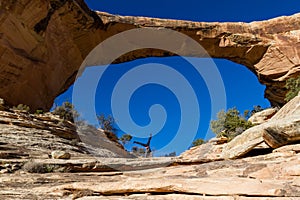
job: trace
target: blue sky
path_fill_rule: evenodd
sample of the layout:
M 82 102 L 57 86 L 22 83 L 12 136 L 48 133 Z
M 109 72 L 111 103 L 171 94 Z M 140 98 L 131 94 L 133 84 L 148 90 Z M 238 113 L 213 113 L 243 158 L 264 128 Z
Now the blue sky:
M 86 0 L 87 3 L 91 9 L 103 11 L 115 14 L 180 19 L 199 21 L 241 21 L 248 22 L 258 20 L 268 19 L 283 15 L 290 15 L 300 11 L 299 2 L 295 1 L 287 1 L 283 2 L 278 0 L 272 1 L 260 1 L 256 0 L 248 1 L 208 1 L 202 2 L 198 0 L 174 1 L 159 1 L 155 0 L 142 2 L 133 0 L 116 2 L 112 1 L 108 1 Z M 180 57 L 170 57 L 168 58 L 151 58 L 141 59 L 126 63 L 109 66 L 103 75 L 99 83 L 95 97 L 95 109 L 98 114 L 103 113 L 107 115 L 112 113 L 111 105 L 112 93 L 115 86 L 122 76 L 132 69 L 145 64 L 153 65 L 154 66 L 160 64 L 169 66 L 177 71 L 185 77 L 186 77 L 195 92 L 199 104 L 200 118 L 198 125 L 199 127 L 195 133 L 186 133 L 190 131 L 186 129 L 184 134 L 192 134 L 194 138 L 207 138 L 213 135 L 209 129 L 209 121 L 217 115 L 210 109 L 213 106 L 210 97 L 209 89 L 202 77 L 198 75 L 193 68 L 189 67 L 189 63 Z M 146 126 L 150 123 L 152 123 L 148 113 L 151 106 L 158 104 L 162 106 L 165 110 L 166 116 L 165 122 L 161 130 L 155 133 L 151 144 L 157 155 L 162 155 L 174 151 L 178 154 L 188 148 L 187 143 L 191 143 L 191 141 L 185 141 L 182 137 L 182 144 L 178 142 L 168 146 L 168 145 L 174 138 L 179 137 L 177 132 L 182 116 L 179 101 L 174 93 L 167 87 L 157 84 L 148 84 L 142 86 L 135 91 L 131 97 L 128 107 L 132 120 L 140 126 Z M 260 84 L 254 74 L 245 67 L 226 60 L 218 59 L 213 59 L 214 63 L 219 71 L 225 87 L 226 97 L 226 105 L 224 109 L 236 107 L 242 112 L 247 109 L 251 110 L 255 104 L 264 107 L 268 107 L 269 103 L 263 96 L 264 86 Z M 56 99 L 56 104 L 60 104 L 66 100 L 71 100 L 72 96 L 72 87 L 67 92 Z M 125 132 L 135 135 L 134 139 L 143 142 L 147 141 L 146 135 L 127 130 Z M 92 75 L 98 73 L 99 67 L 91 67 L 84 73 Z M 190 116 L 183 116 L 192 123 L 195 117 L 191 117 L 193 113 L 192 111 Z M 194 61 L 203 65 L 203 59 L 193 58 Z M 97 124 L 92 118 L 85 118 L 92 124 Z M 130 143 L 125 146 L 130 149 L 134 144 Z M 159 113 L 156 118 L 163 118 L 163 114 Z M 123 120 L 116 118 L 117 122 Z M 122 130 L 117 134 L 122 135 Z
M 239 21 L 246 22 L 273 18 L 278 16 L 295 14 L 300 11 L 299 1 L 291 0 L 281 1 L 283 0 L 246 0 L 242 1 L 238 0 L 232 0 L 226 1 L 218 0 L 212 1 L 190 0 L 181 1 L 175 0 L 161 0 L 141 1 L 137 0 L 121 1 L 116 2 L 107 0 L 87 0 L 85 1 L 91 9 L 98 10 L 121 15 L 144 16 L 166 18 L 191 20 L 196 21 Z

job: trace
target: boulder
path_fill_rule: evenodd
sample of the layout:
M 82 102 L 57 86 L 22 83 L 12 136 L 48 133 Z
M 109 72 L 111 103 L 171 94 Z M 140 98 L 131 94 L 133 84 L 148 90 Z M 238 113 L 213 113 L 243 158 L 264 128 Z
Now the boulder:
M 256 125 L 261 124 L 267 122 L 270 118 L 274 116 L 278 110 L 278 108 L 269 108 L 267 109 L 266 109 L 262 111 L 256 113 L 251 116 L 248 120 L 249 121 L 253 124 Z
M 273 150 L 273 152 L 287 152 L 294 151 L 296 153 L 300 153 L 300 144 L 293 144 L 295 145 L 291 145 L 283 146 L 279 148 Z
M 209 143 L 222 144 L 227 143 L 228 142 L 228 138 L 224 136 L 220 136 L 222 137 L 217 137 L 213 138 L 208 141 Z
M 218 139 L 220 138 L 214 138 L 208 141 L 208 142 L 198 146 L 193 147 L 190 149 L 184 152 L 177 158 L 177 162 L 182 163 L 202 163 L 215 161 L 223 159 L 222 154 L 223 149 L 226 144 L 225 145 L 224 140 L 225 138 Z
M 249 128 L 226 145 L 222 154 L 223 158 L 229 158 L 231 159 L 240 157 L 244 155 L 250 151 L 255 147 L 263 142 L 264 142 L 273 148 L 277 148 L 284 145 L 298 141 L 300 141 L 300 94 L 290 101 L 277 112 L 268 122 Z
M 71 158 L 71 154 L 67 152 L 58 150 L 56 151 L 52 151 L 51 154 L 51 158 L 56 159 L 69 159 Z
M 277 148 L 286 144 L 295 142 L 300 141 L 300 91 L 298 95 L 299 96 L 297 96 L 291 100 L 274 115 L 275 116 L 271 118 L 272 123 L 267 127 L 266 127 L 264 132 L 263 133 L 263 137 L 266 143 L 273 148 Z

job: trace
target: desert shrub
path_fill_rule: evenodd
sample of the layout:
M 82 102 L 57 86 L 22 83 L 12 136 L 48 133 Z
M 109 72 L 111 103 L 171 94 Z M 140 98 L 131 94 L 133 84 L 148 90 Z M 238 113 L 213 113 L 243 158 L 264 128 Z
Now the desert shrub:
M 134 146 L 132 147 L 132 151 L 131 151 L 133 155 L 137 156 L 138 157 L 144 157 L 146 152 L 144 148 L 141 148 Z
M 130 134 L 123 134 L 119 139 L 122 143 L 124 145 L 130 141 L 131 141 L 132 137 Z
M 79 189 L 81 190 L 76 190 L 72 191 L 73 195 L 72 193 L 72 199 L 78 199 L 82 197 L 84 198 L 89 196 L 93 196 L 94 195 L 94 191 L 93 190 L 85 189 Z
M 138 147 L 134 146 L 132 148 L 132 152 L 137 152 L 138 151 Z
M 106 118 L 104 114 L 100 114 L 102 115 L 98 115 L 97 118 L 98 121 L 100 126 L 103 130 L 111 132 L 115 132 L 116 130 L 115 126 L 114 128 L 115 120 L 111 115 L 108 115 Z
M 164 155 L 164 157 L 176 157 L 176 152 L 175 151 Z
M 78 146 L 81 141 L 79 140 L 81 139 L 76 138 L 78 139 L 72 139 L 70 143 L 72 146 Z
M 55 167 L 54 165 L 50 165 L 36 162 L 29 160 L 31 161 L 26 162 L 23 166 L 24 167 L 22 167 L 24 171 L 31 173 L 49 173 L 54 171 Z
M 206 142 L 202 139 L 201 138 L 194 140 L 192 143 L 192 147 L 198 146 L 203 144 Z
M 297 96 L 300 90 L 300 76 L 297 77 L 299 78 L 292 78 L 288 79 L 285 86 L 288 90 L 288 92 L 286 94 L 285 99 L 287 102 L 294 98 L 296 96 Z
M 30 107 L 28 105 L 22 104 L 20 104 L 16 106 L 12 106 L 14 107 L 11 109 L 16 110 L 17 110 L 29 112 L 30 111 Z
M 247 129 L 253 126 L 251 122 L 247 121 L 245 117 L 240 115 L 239 111 L 235 108 L 231 108 L 226 112 L 222 109 L 217 115 L 217 120 L 212 120 L 210 124 L 210 126 L 211 130 L 215 133 L 217 137 L 223 137 L 221 136 L 227 137 L 229 141 Z
M 58 106 L 51 112 L 55 115 L 57 115 L 62 119 L 67 120 L 73 122 L 74 122 L 74 119 L 77 119 L 79 116 L 79 114 L 75 109 L 73 104 L 69 102 L 65 102 L 61 105 L 63 106 Z
M 254 115 L 254 114 L 263 110 L 263 108 L 259 105 L 255 105 L 257 106 L 253 106 L 253 108 L 250 113 L 250 116 Z
M 44 111 L 41 109 L 37 109 L 35 112 L 35 114 L 44 114 Z
M 55 171 L 54 170 L 59 166 L 48 164 L 46 165 L 45 166 L 46 173 L 50 173 Z
M 102 115 L 98 115 L 97 117 L 98 123 L 99 121 L 100 128 L 102 128 L 108 139 L 114 142 L 119 143 L 119 139 L 116 134 L 117 129 L 114 127 L 115 123 L 115 119 L 110 115 L 109 114 L 106 118 L 104 114 L 100 114 Z

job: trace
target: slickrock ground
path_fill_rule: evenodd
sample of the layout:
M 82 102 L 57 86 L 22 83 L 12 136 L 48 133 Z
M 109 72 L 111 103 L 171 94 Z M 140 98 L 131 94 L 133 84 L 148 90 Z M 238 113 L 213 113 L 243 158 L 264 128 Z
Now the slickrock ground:
M 1 199 L 73 199 L 77 198 L 82 199 L 233 199 L 271 199 L 271 197 L 281 197 L 280 199 L 300 199 L 300 147 L 298 143 L 297 145 L 288 145 L 278 149 L 274 152 L 269 154 L 251 157 L 235 160 L 224 160 L 205 163 L 182 162 L 177 158 L 173 160 L 171 166 L 158 168 L 152 167 L 149 169 L 129 171 L 116 171 L 108 172 L 104 169 L 97 172 L 92 168 L 87 167 L 81 172 L 72 172 L 65 171 L 40 174 L 40 173 L 31 174 L 19 169 L 13 173 L 3 173 L 0 177 L 0 195 Z M 72 160 L 54 160 L 46 159 L 35 160 L 35 162 L 48 163 L 64 166 L 71 166 Z M 157 158 L 137 159 L 141 163 L 153 163 Z M 8 160 L 1 159 L 2 163 L 11 164 L 20 162 L 13 159 Z M 91 162 L 88 158 L 85 160 L 77 161 L 79 167 Z M 130 166 L 130 160 L 124 160 Z M 164 158 L 159 160 L 163 162 Z
M 284 87 L 285 82 L 288 78 L 299 76 L 300 56 L 300 14 L 272 19 L 260 22 L 244 23 L 211 23 L 176 20 L 167 20 L 143 17 L 131 17 L 112 15 L 107 13 L 91 11 L 82 0 L 20 0 L 16 1 L 2 0 L 0 6 L 0 97 L 5 98 L 10 105 L 27 104 L 34 111 L 39 108 L 46 110 L 51 107 L 54 99 L 68 88 L 74 81 L 78 70 L 82 62 L 93 48 L 106 39 L 118 33 L 135 28 L 149 27 L 159 33 L 162 27 L 178 31 L 192 38 L 205 48 L 209 55 L 216 58 L 224 58 L 244 65 L 256 74 L 260 82 L 267 86 L 265 95 L 273 105 L 283 105 L 286 91 Z M 115 64 L 149 56 L 170 56 L 174 54 L 156 49 L 143 49 L 130 52 L 116 59 Z M 182 55 L 203 57 L 203 53 L 195 52 L 181 52 Z M 104 59 L 101 64 L 108 64 Z M 180 47 L 187 44 L 179 44 Z M 124 39 L 124 43 L 129 42 Z
M 93 199 L 114 199 L 118 197 L 122 199 L 173 199 L 173 195 L 178 198 L 195 199 L 212 199 L 223 199 L 218 196 L 224 196 L 228 199 L 248 199 L 248 197 L 276 197 L 300 197 L 299 180 L 300 171 L 299 167 L 300 161 L 299 150 L 299 146 L 291 146 L 282 152 L 278 152 L 267 155 L 253 157 L 237 160 L 222 161 L 200 164 L 179 165 L 177 166 L 136 171 L 118 172 L 60 173 L 30 174 L 19 171 L 12 174 L 1 174 L 1 196 L 5 199 L 9 198 L 32 199 L 52 199 L 56 198 L 67 199 L 84 196 L 93 196 Z
M 89 153 L 94 147 L 86 146 L 80 141 L 72 123 L 63 121 L 50 114 L 42 115 L 31 115 L 23 113 L 8 111 L 0 111 L 0 199 L 179 199 L 200 199 L 251 200 L 258 199 L 263 200 L 272 199 L 295 200 L 300 198 L 300 147 L 299 140 L 293 140 L 291 144 L 284 142 L 279 148 L 273 149 L 265 144 L 269 141 L 264 139 L 263 135 L 252 135 L 263 141 L 252 146 L 250 150 L 243 147 L 253 143 L 253 138 L 247 134 L 249 129 L 228 143 L 221 143 L 216 139 L 212 139 L 207 143 L 197 147 L 193 147 L 177 157 L 169 158 L 133 158 L 126 152 L 107 139 L 102 131 L 98 131 L 102 149 L 96 150 L 98 158 Z M 297 121 L 293 130 L 283 136 L 281 132 L 289 129 L 278 129 L 273 132 L 274 137 L 277 133 L 282 139 L 296 135 L 300 135 L 299 94 L 274 115 L 264 126 L 252 127 L 262 131 L 270 123 L 280 117 L 290 116 Z M 53 159 L 48 156 L 54 150 L 64 151 L 71 154 L 71 159 Z M 233 160 L 225 159 L 226 155 L 239 152 L 238 156 L 234 156 Z M 243 135 L 249 136 L 247 141 Z M 279 127 L 281 122 L 277 121 Z M 230 149 L 235 146 L 235 150 Z M 107 149 L 103 147 L 111 147 Z

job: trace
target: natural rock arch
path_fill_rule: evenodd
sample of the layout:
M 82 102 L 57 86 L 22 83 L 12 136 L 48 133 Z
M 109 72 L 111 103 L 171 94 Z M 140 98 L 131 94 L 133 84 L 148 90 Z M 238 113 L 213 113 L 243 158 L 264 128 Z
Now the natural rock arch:
M 34 110 L 38 108 L 49 109 L 55 97 L 62 93 L 74 82 L 79 67 L 83 60 L 96 45 L 107 38 L 117 33 L 134 28 L 143 27 L 163 27 L 173 29 L 185 34 L 199 42 L 207 51 L 211 57 L 228 59 L 245 66 L 255 73 L 261 83 L 266 85 L 265 97 L 269 99 L 272 105 L 281 105 L 285 103 L 284 98 L 286 91 L 284 87 L 285 81 L 291 76 L 299 76 L 300 72 L 300 14 L 286 17 L 281 17 L 265 21 L 248 23 L 209 23 L 159 19 L 142 17 L 125 17 L 112 15 L 105 13 L 91 11 L 82 0 L 69 1 L 31 0 L 21 0 L 16 2 L 7 1 L 1 2 L 0 29 L 0 97 L 4 98 L 9 105 L 16 105 L 20 103 L 27 104 Z M 119 58 L 114 62 L 118 63 L 149 56 L 172 56 L 170 53 L 152 49 L 144 49 L 131 52 Z

